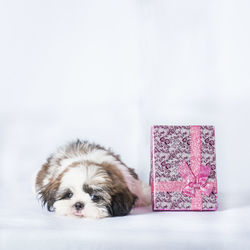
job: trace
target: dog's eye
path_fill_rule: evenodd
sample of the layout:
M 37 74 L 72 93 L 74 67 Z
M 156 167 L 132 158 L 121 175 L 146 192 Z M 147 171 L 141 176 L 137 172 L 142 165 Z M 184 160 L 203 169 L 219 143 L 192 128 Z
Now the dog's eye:
M 72 192 L 68 192 L 67 194 L 67 198 L 71 198 L 73 195 L 73 193 Z
M 96 202 L 100 200 L 101 197 L 97 195 L 93 195 L 92 194 L 91 199 Z
M 65 193 L 62 198 L 63 199 L 70 199 L 73 195 L 73 194 L 70 190 L 69 192 Z

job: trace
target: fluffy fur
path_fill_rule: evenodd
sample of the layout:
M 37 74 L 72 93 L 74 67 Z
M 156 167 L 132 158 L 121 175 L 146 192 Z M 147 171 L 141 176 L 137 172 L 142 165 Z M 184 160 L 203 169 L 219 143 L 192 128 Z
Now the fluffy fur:
M 38 173 L 36 179 L 36 191 L 42 201 L 43 205 L 46 205 L 49 211 L 54 211 L 59 215 L 92 218 L 101 218 L 111 216 L 123 216 L 128 214 L 134 205 L 139 206 L 145 206 L 151 203 L 150 189 L 149 186 L 140 181 L 134 170 L 126 166 L 121 160 L 119 156 L 101 146 L 78 140 L 77 141 L 62 147 L 49 157 Z

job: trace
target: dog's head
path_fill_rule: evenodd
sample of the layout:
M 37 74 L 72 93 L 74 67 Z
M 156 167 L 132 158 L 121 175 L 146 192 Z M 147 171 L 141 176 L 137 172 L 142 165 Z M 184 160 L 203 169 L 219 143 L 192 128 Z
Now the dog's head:
M 101 218 L 109 216 L 120 216 L 127 215 L 130 211 L 135 202 L 137 197 L 129 190 L 121 174 L 116 167 L 107 163 L 98 164 L 89 162 L 83 163 L 76 163 L 66 168 L 57 176 L 51 180 L 48 180 L 48 183 L 39 189 L 39 194 L 44 205 L 46 205 L 49 211 L 54 211 L 60 215 L 93 218 Z

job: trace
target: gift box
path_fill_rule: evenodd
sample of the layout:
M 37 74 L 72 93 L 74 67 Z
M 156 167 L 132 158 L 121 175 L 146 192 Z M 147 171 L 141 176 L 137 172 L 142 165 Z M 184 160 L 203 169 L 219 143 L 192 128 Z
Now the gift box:
M 150 179 L 152 195 L 152 206 L 154 211 L 162 210 L 179 211 L 195 211 L 216 210 L 218 206 L 217 201 L 216 163 L 215 144 L 215 131 L 213 126 L 166 126 L 160 125 L 158 126 L 153 126 L 151 132 L 151 170 Z

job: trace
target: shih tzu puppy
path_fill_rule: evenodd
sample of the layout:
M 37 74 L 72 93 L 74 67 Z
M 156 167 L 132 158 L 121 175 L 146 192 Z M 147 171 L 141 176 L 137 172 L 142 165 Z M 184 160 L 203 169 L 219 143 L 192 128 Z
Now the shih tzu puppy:
M 111 216 L 122 216 L 127 215 L 134 206 L 148 206 L 151 202 L 150 187 L 139 180 L 137 175 L 134 170 L 126 166 L 121 160 L 119 156 L 99 145 L 89 143 L 86 141 L 77 141 L 62 147 L 49 157 L 36 176 L 36 191 L 44 205 L 46 205 L 49 211 L 54 211 L 59 215 L 92 218 L 101 218 Z

